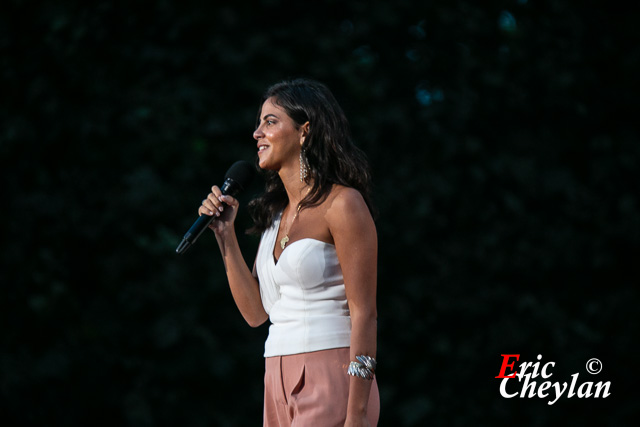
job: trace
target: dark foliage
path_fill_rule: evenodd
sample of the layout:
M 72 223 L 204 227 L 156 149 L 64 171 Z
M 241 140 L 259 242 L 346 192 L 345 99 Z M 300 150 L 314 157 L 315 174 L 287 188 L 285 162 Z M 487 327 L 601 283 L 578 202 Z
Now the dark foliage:
M 3 426 L 165 426 L 261 425 L 264 327 L 249 329 L 233 305 L 213 235 L 209 233 L 182 257 L 173 251 L 195 217 L 199 202 L 236 159 L 253 159 L 256 148 L 251 136 L 260 96 L 267 86 L 284 78 L 304 76 L 321 80 L 332 89 L 348 115 L 357 144 L 367 153 L 373 168 L 380 243 L 378 375 L 382 400 L 381 425 L 628 425 L 638 417 L 637 363 L 640 232 L 640 148 L 637 123 L 640 47 L 636 17 L 618 4 L 587 1 L 342 1 L 288 3 L 276 0 L 240 2 L 190 1 L 5 1 L 0 15 L 0 167 L 2 178 L 1 256 L 0 416 Z M 550 406 L 545 399 L 501 398 L 497 376 L 503 353 L 519 353 L 522 361 L 556 361 L 551 381 L 569 381 L 574 372 L 584 381 L 612 381 L 608 399 L 564 398 Z M 603 361 L 603 373 L 591 377 L 583 366 L 593 356 Z M 258 239 L 244 235 L 241 244 L 251 265 Z M 244 206 L 261 189 L 258 183 L 240 199 Z M 251 226 L 245 208 L 237 227 Z

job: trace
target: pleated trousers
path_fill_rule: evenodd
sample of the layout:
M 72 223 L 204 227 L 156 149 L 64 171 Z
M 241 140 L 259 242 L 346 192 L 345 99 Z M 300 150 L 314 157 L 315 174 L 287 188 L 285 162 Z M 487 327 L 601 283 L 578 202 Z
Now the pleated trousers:
M 350 378 L 346 371 L 350 361 L 349 348 L 340 348 L 283 356 L 269 357 L 265 359 L 264 427 L 301 427 L 305 426 L 324 427 L 343 426 L 346 418 Z M 367 415 L 371 426 L 376 426 L 379 418 L 380 406 L 379 392 L 375 378 L 371 386 Z

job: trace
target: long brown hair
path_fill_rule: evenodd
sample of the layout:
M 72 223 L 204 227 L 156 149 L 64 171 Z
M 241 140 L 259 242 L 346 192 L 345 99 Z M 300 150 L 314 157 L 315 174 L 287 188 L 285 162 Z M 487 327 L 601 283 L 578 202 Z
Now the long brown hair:
M 356 189 L 361 193 L 372 215 L 375 216 L 375 209 L 371 201 L 371 175 L 369 165 L 365 155 L 352 141 L 349 124 L 342 109 L 331 92 L 324 84 L 308 79 L 297 79 L 278 83 L 268 88 L 264 94 L 260 105 L 270 98 L 290 116 L 298 127 L 308 121 L 310 125 L 308 134 L 302 146 L 308 167 L 307 183 L 313 183 L 310 191 L 300 203 L 301 209 L 316 206 L 326 199 L 333 185 L 337 184 Z M 266 184 L 265 193 L 250 202 L 248 207 L 255 225 L 248 232 L 260 233 L 271 226 L 277 214 L 286 207 L 288 200 L 284 186 L 276 171 L 264 171 Z M 257 123 L 261 120 L 259 109 Z

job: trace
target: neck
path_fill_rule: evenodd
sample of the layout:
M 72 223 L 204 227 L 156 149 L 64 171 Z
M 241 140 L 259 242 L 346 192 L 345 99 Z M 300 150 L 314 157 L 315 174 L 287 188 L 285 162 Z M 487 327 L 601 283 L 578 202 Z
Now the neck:
M 308 184 L 300 181 L 300 174 L 298 168 L 289 168 L 285 169 L 283 168 L 278 173 L 284 185 L 289 201 L 289 205 L 295 208 L 307 194 L 310 188 Z

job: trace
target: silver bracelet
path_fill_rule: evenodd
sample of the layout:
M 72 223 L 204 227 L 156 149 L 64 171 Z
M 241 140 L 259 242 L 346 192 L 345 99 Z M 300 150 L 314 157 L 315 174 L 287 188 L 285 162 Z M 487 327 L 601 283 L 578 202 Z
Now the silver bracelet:
M 359 362 L 365 366 L 370 370 L 373 372 L 375 372 L 377 364 L 376 360 L 372 357 L 364 355 L 360 355 L 356 356 L 356 358 Z
M 369 356 L 360 355 L 355 357 L 359 362 L 351 361 L 348 368 L 347 373 L 352 376 L 358 377 L 363 379 L 372 380 L 374 376 L 377 363 L 375 359 Z

